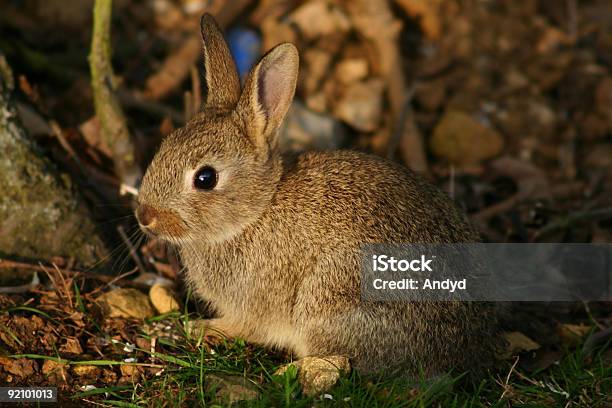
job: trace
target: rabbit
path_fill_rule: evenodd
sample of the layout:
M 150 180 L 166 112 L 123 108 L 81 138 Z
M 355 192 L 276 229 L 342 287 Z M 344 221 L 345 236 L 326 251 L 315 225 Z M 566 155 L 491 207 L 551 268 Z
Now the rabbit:
M 295 46 L 283 42 L 264 55 L 247 76 L 243 89 L 223 34 L 212 16 L 206 14 L 201 19 L 207 99 L 201 113 L 165 138 L 143 177 L 137 200 L 136 217 L 142 230 L 177 247 L 186 269 L 186 280 L 196 295 L 212 304 L 217 317 L 208 320 L 207 326 L 226 335 L 273 348 L 285 349 L 297 357 L 342 355 L 350 358 L 354 369 L 365 373 L 398 370 L 411 376 L 423 374 L 431 378 L 451 370 L 477 370 L 493 362 L 497 326 L 494 307 L 486 303 L 466 302 L 364 302 L 360 295 L 361 266 L 360 247 L 366 243 L 434 243 L 477 242 L 478 236 L 448 196 L 401 165 L 357 151 L 304 152 L 295 157 L 283 156 L 278 152 L 278 130 L 295 94 L 299 60 Z

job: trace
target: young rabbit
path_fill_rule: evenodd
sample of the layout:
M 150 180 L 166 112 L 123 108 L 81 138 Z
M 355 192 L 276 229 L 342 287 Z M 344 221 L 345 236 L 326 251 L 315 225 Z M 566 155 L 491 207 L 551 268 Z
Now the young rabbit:
M 185 126 L 166 137 L 143 178 L 136 215 L 142 229 L 177 246 L 187 269 L 186 278 L 198 296 L 212 303 L 219 317 L 209 320 L 210 327 L 232 337 L 237 336 L 256 343 L 288 349 L 299 357 L 341 355 L 350 357 L 356 369 L 366 372 L 397 368 L 410 375 L 437 375 L 450 369 L 467 370 L 492 362 L 496 324 L 494 309 L 488 304 L 461 302 L 420 303 L 364 302 L 360 295 L 361 264 L 360 247 L 365 243 L 444 243 L 477 241 L 477 236 L 465 222 L 464 217 L 445 194 L 401 166 L 378 157 L 350 151 L 308 152 L 290 160 L 277 153 L 278 129 L 293 99 L 298 70 L 298 52 L 292 44 L 280 44 L 265 55 L 249 74 L 242 90 L 234 63 L 218 26 L 210 15 L 203 16 L 201 24 L 204 47 L 205 77 L 208 93 L 205 109 Z

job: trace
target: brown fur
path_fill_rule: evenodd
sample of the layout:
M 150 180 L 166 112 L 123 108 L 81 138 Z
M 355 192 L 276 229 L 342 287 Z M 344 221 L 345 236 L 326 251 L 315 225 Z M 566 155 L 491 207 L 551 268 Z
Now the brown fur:
M 399 368 L 412 375 L 422 372 L 430 376 L 452 369 L 472 369 L 492 363 L 497 326 L 494 307 L 480 303 L 368 303 L 360 300 L 360 246 L 365 243 L 444 243 L 477 241 L 477 236 L 445 194 L 404 168 L 377 157 L 348 151 L 306 153 L 291 159 L 276 153 L 277 131 L 293 96 L 297 74 L 297 53 L 294 47 L 284 43 L 267 54 L 251 73 L 240 96 L 236 93 L 237 75 L 215 71 L 215 67 L 235 69 L 221 33 L 209 16 L 203 17 L 205 60 L 209 93 L 205 110 L 189 123 L 166 138 L 145 175 L 139 195 L 139 216 L 147 212 L 148 230 L 179 246 L 187 270 L 187 278 L 199 296 L 213 303 L 219 317 L 210 321 L 212 327 L 231 336 L 240 336 L 252 342 L 289 349 L 299 356 L 344 354 L 352 358 L 355 368 L 365 372 Z M 219 170 L 219 183 L 213 191 L 196 191 L 192 186 L 192 174 L 205 164 Z

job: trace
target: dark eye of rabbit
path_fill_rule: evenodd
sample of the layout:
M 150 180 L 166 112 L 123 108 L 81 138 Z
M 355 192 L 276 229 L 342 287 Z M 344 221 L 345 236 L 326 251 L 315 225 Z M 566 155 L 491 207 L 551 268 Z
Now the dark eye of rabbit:
M 217 183 L 218 177 L 217 173 L 215 169 L 209 166 L 205 166 L 200 169 L 195 173 L 194 180 L 194 187 L 199 190 L 211 190 L 215 187 Z

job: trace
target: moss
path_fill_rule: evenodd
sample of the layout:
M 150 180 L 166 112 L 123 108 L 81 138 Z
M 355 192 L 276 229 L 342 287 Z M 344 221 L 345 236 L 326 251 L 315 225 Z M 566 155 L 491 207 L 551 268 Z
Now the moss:
M 53 256 L 73 257 L 80 265 L 91 266 L 107 253 L 86 208 L 73 189 L 68 178 L 60 174 L 55 166 L 46 158 L 41 150 L 29 139 L 18 121 L 16 112 L 10 101 L 12 81 L 4 59 L 0 55 L 0 150 L 1 154 L 0 159 L 0 257 L 7 256 L 23 258 L 48 259 Z M 0 270 L 0 281 L 4 277 Z

